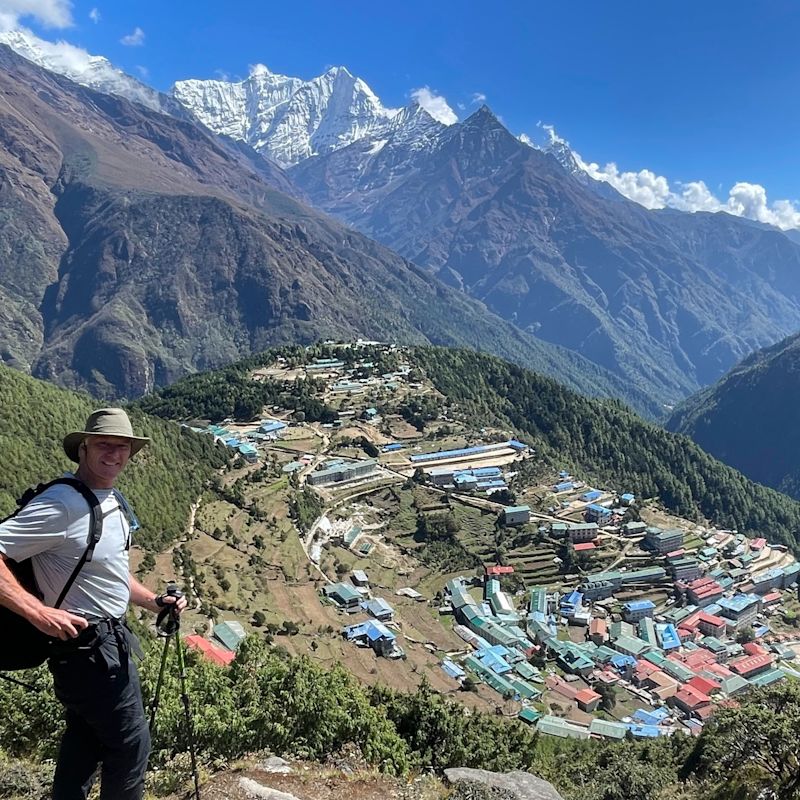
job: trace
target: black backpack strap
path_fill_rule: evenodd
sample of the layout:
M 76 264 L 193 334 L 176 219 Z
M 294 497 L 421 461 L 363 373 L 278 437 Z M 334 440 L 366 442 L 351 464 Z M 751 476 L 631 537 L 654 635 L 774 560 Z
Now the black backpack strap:
M 84 565 L 92 560 L 94 550 L 102 535 L 103 523 L 103 516 L 99 501 L 96 496 L 86 484 L 76 478 L 59 478 L 48 483 L 39 485 L 26 491 L 19 500 L 19 508 L 10 516 L 14 516 L 36 497 L 51 487 L 62 484 L 70 486 L 80 494 L 86 501 L 90 509 L 90 525 L 86 548 L 83 553 L 78 563 L 62 589 L 53 608 L 59 608 L 78 576 Z

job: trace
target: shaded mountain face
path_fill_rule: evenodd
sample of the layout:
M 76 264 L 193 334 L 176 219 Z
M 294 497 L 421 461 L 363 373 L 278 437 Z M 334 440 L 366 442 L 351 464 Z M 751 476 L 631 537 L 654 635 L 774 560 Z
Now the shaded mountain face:
M 689 436 L 708 452 L 739 470 L 752 479 L 800 499 L 800 420 L 796 411 L 800 398 L 800 333 L 755 353 L 738 365 L 716 384 L 682 403 L 669 418 L 666 428 Z
M 553 156 L 517 141 L 485 107 L 464 122 L 444 129 L 413 150 L 402 143 L 400 134 L 376 133 L 340 150 L 302 162 L 291 169 L 289 175 L 314 204 L 428 269 L 433 275 L 483 301 L 498 314 L 539 337 L 577 351 L 663 403 L 671 404 L 719 378 L 725 370 L 756 348 L 773 343 L 800 327 L 800 248 L 777 230 L 760 228 L 731 216 L 646 210 L 613 192 L 599 191 L 582 176 L 569 175 Z
M 0 45 L 0 358 L 5 362 L 62 384 L 112 396 L 136 396 L 187 372 L 218 365 L 278 342 L 304 342 L 326 337 L 458 344 L 488 349 L 548 373 L 587 393 L 625 394 L 622 382 L 575 355 L 535 340 L 376 243 L 311 210 L 280 190 L 289 186 L 283 172 L 248 149 L 224 141 L 197 124 L 168 117 L 118 97 L 97 93 L 39 68 Z M 628 395 L 640 408 L 647 404 L 641 396 Z

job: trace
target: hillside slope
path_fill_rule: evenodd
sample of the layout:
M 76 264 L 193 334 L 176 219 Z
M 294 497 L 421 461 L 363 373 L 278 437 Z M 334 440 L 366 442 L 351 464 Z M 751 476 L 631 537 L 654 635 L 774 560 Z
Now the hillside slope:
M 667 429 L 688 435 L 705 450 L 754 480 L 800 499 L 800 421 L 797 416 L 797 402 L 800 397 L 800 333 L 786 339 L 771 347 L 758 351 L 740 363 L 715 385 L 690 398 L 677 408 L 666 423 Z
M 647 410 L 647 398 L 580 357 L 534 339 L 381 246 L 302 205 L 281 190 L 289 187 L 281 170 L 239 146 L 231 146 L 198 125 L 162 115 L 117 97 L 99 94 L 39 68 L 0 45 L 0 251 L 4 256 L 0 287 L 0 359 L 58 383 L 107 396 L 136 396 L 191 371 L 220 365 L 274 343 L 357 336 L 418 343 L 433 342 L 487 349 L 552 374 L 583 392 L 616 394 Z

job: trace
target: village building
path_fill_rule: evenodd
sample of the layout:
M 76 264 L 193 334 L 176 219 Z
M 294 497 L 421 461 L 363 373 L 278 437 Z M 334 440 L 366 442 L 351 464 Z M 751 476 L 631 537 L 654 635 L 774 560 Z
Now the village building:
M 731 598 L 722 598 L 718 603 L 720 610 L 720 615 L 731 621 L 734 627 L 739 628 L 748 625 L 754 621 L 760 609 L 760 598 L 754 595 L 742 594 L 738 594 Z
M 324 595 L 338 605 L 342 609 L 350 611 L 354 611 L 358 609 L 362 599 L 361 595 L 354 586 L 344 583 L 338 583 L 326 586 L 322 590 Z
M 578 692 L 575 697 L 578 707 L 583 711 L 590 713 L 596 710 L 602 700 L 602 696 L 591 688 L 587 688 Z
M 645 534 L 643 545 L 649 549 L 659 554 L 664 554 L 682 547 L 684 535 L 680 529 L 663 530 L 656 528 L 648 528 Z
M 623 616 L 625 621 L 629 623 L 635 623 L 644 618 L 653 616 L 655 605 L 651 600 L 639 600 L 637 601 L 630 601 L 624 604 L 623 609 Z
M 503 514 L 504 521 L 507 526 L 512 526 L 526 524 L 530 521 L 530 507 L 526 505 L 520 505 L 518 506 L 509 506 L 503 509 Z
M 596 539 L 599 531 L 597 523 L 580 523 L 570 524 L 567 528 L 567 535 L 572 543 L 577 543 L 590 542 Z

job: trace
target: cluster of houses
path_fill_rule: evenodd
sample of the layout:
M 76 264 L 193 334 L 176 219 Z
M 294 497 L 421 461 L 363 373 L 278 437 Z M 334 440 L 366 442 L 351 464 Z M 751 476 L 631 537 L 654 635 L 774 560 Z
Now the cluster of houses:
M 406 382 L 410 369 L 409 364 L 401 364 L 397 371 L 364 377 L 356 377 L 374 369 L 376 364 L 367 360 L 358 361 L 348 366 L 342 359 L 330 358 L 316 358 L 305 366 L 306 377 L 323 377 L 328 379 L 327 391 L 330 396 L 355 396 L 363 394 L 372 389 L 384 388 L 392 391 L 397 389 L 400 384 Z M 366 418 L 374 420 L 377 416 L 377 409 L 367 409 Z M 345 416 L 340 415 L 340 420 L 350 416 L 354 416 L 354 412 L 343 412 Z M 386 349 L 393 349 L 390 345 Z
M 781 591 L 796 586 L 800 567 L 797 563 L 751 573 L 747 567 L 723 567 L 708 552 L 706 562 L 683 552 L 683 531 L 632 525 L 644 548 L 651 550 L 653 560 L 643 568 L 600 572 L 585 576 L 578 588 L 562 593 L 540 586 L 529 591 L 527 609 L 518 612 L 511 597 L 500 590 L 498 571 L 514 571 L 511 567 L 489 567 L 483 580 L 453 579 L 446 586 L 449 606 L 456 618 L 455 630 L 474 648 L 461 665 L 505 696 L 523 701 L 521 717 L 545 733 L 582 738 L 592 735 L 620 738 L 628 732 L 635 736 L 671 735 L 674 731 L 697 732 L 720 705 L 755 686 L 766 686 L 798 673 L 790 664 L 796 653 L 786 646 L 762 641 L 770 631 L 763 618 L 781 603 Z M 595 719 L 590 726 L 539 713 L 532 704 L 545 691 L 560 695 L 583 712 L 594 713 L 609 687 L 621 686 L 651 708 L 650 717 L 616 723 Z M 550 535 L 563 537 L 577 545 L 597 539 L 598 523 L 553 523 L 549 527 Z M 764 544 L 730 535 L 723 551 L 733 559 L 764 548 Z M 660 611 L 646 595 L 649 588 L 671 586 L 681 606 L 672 601 Z M 482 583 L 483 599 L 479 602 L 471 592 Z M 618 593 L 637 598 L 621 602 L 613 596 Z M 549 666 L 541 671 L 531 666 L 530 660 Z
M 258 445 L 279 439 L 288 426 L 286 422 L 275 419 L 265 419 L 260 421 L 257 428 L 240 433 L 232 432 L 223 425 L 211 424 L 204 428 L 190 426 L 194 432 L 210 435 L 214 437 L 215 442 L 220 442 L 235 453 L 241 455 L 243 459 L 249 463 L 258 463 Z
M 411 466 L 422 470 L 426 478 L 434 487 L 451 489 L 463 493 L 482 493 L 488 495 L 508 488 L 508 476 L 500 466 L 493 465 L 481 466 L 472 466 L 472 462 L 479 463 L 483 460 L 504 457 L 514 459 L 531 455 L 530 447 L 514 438 L 504 442 L 492 443 L 457 449 L 442 450 L 426 453 L 411 455 L 409 459 Z
M 367 574 L 362 570 L 356 569 L 351 574 L 352 583 L 341 582 L 325 586 L 322 591 L 323 595 L 341 610 L 347 613 L 366 612 L 368 619 L 342 628 L 342 635 L 346 640 L 359 646 L 371 648 L 377 655 L 392 658 L 401 658 L 404 654 L 397 641 L 397 634 L 387 625 L 392 623 L 394 618 L 394 608 L 382 597 L 373 597 Z M 419 598 L 419 593 L 409 589 Z

